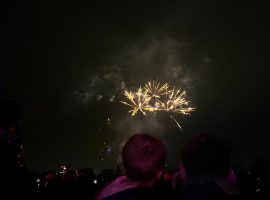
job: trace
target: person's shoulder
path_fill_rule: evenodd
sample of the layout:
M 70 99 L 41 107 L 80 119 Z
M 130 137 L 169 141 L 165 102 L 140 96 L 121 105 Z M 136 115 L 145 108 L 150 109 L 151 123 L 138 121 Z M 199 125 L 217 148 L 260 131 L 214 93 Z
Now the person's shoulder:
M 194 184 L 182 187 L 180 192 L 178 194 L 182 199 L 193 200 L 213 200 L 217 199 L 222 200 L 234 200 L 239 199 L 239 195 L 230 195 L 223 191 L 223 190 L 218 184 L 213 181 L 209 181 L 201 184 Z
M 119 177 L 111 183 L 105 186 L 99 193 L 95 199 L 97 200 L 104 199 L 107 197 L 119 192 L 121 187 L 121 183 L 127 179 L 125 176 L 120 176 L 122 177 Z
M 140 200 L 153 199 L 157 199 L 155 196 L 156 193 L 155 192 L 152 188 L 144 187 L 137 187 L 133 188 L 127 189 L 111 195 L 107 197 L 104 198 L 104 200 Z

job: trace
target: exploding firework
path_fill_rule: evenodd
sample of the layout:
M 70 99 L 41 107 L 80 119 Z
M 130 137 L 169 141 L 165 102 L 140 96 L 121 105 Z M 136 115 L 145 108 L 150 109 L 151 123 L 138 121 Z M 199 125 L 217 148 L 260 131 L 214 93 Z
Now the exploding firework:
M 168 94 L 168 89 L 169 87 L 167 83 L 161 85 L 160 82 L 156 81 L 153 80 L 151 83 L 149 80 L 149 82 L 145 84 L 144 89 L 147 93 L 147 94 L 153 98 L 157 98 L 157 99 L 164 95 Z
M 189 101 L 187 101 L 185 97 L 186 95 L 186 91 L 184 90 L 183 89 L 182 93 L 180 89 L 176 91 L 175 92 L 175 88 L 172 89 L 174 90 L 171 90 L 167 98 L 166 104 L 161 104 L 164 111 L 177 113 L 187 115 L 185 114 L 190 114 L 191 112 L 195 110 L 196 109 L 192 107 L 188 107 Z
M 171 88 L 168 83 L 161 84 L 157 81 L 149 82 L 142 88 L 140 87 L 137 91 L 133 92 L 129 91 L 125 91 L 124 96 L 129 100 L 129 104 L 125 101 L 119 101 L 133 109 L 128 112 L 133 116 L 137 114 L 140 110 L 145 116 L 147 111 L 149 112 L 162 111 L 180 114 L 186 115 L 189 114 L 196 109 L 188 106 L 190 102 L 186 99 L 186 91 L 184 90 L 181 91 L 180 89 L 176 90 L 175 87 Z M 173 116 L 170 116 L 172 120 L 176 123 L 178 127 L 182 130 L 181 126 Z
M 132 116 L 136 115 L 138 111 L 140 111 L 145 115 L 146 115 L 146 111 L 154 111 L 154 109 L 149 103 L 152 97 L 147 94 L 147 91 L 144 90 L 140 87 L 137 91 L 133 93 L 133 92 L 129 91 L 131 92 L 125 91 L 124 96 L 125 94 L 126 98 L 131 102 L 129 103 L 123 101 L 119 101 L 122 103 L 133 108 L 133 109 L 128 112 L 131 113 Z

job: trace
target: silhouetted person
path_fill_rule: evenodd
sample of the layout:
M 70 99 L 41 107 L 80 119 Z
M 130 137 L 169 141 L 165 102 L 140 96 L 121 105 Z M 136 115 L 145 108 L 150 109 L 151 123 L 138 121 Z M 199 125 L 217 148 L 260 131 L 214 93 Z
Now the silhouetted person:
M 123 148 L 122 153 L 122 160 L 126 175 L 118 178 L 113 182 L 105 187 L 99 194 L 96 199 L 101 199 L 110 200 L 115 199 L 122 200 L 126 200 L 151 199 L 155 199 L 159 198 L 158 194 L 153 188 L 154 186 L 160 178 L 165 164 L 166 157 L 166 153 L 165 146 L 162 141 L 151 136 L 146 134 L 138 134 L 133 136 L 128 140 Z
M 231 169 L 231 162 L 230 151 L 227 145 L 224 140 L 218 138 L 212 135 L 205 134 L 201 134 L 193 138 L 186 142 L 182 148 L 182 157 L 180 163 L 180 176 L 181 190 L 181 194 L 184 199 L 191 200 L 199 200 L 226 199 L 235 198 L 239 196 L 239 191 L 236 183 L 236 179 Z
M 97 189 L 97 181 L 96 176 L 95 176 L 85 173 L 80 172 L 77 177 L 77 178 L 78 196 L 76 196 L 80 199 L 94 199 L 95 195 L 96 197 Z
M 29 173 L 25 166 L 24 156 L 22 150 L 21 146 L 22 146 L 18 136 L 18 131 L 20 119 L 20 110 L 18 105 L 14 103 L 2 100 L 0 100 L 0 164 L 0 187 L 2 191 L 10 195 L 15 195 L 19 193 L 31 193 L 31 178 Z

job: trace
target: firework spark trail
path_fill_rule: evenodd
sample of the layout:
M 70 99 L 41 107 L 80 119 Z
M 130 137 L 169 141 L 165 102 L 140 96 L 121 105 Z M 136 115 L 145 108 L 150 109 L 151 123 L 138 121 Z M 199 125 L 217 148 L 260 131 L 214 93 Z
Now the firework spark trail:
M 181 131 L 183 131 L 181 126 L 176 119 L 172 116 L 169 117 L 176 123 L 176 124 Z

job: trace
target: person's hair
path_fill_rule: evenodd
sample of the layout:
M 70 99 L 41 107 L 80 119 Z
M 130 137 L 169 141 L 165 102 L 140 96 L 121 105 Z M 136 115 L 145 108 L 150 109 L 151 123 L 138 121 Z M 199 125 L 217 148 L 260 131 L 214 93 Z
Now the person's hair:
M 147 134 L 136 134 L 129 139 L 125 144 L 122 151 L 122 158 L 127 177 L 131 180 L 136 181 L 145 181 L 152 180 L 159 171 L 163 169 L 165 164 L 166 158 L 166 151 L 164 143 L 160 140 L 153 137 Z
M 224 140 L 213 135 L 207 134 L 201 134 L 189 140 L 183 145 L 182 150 L 182 156 L 181 160 L 187 174 L 188 175 L 194 177 L 216 177 L 225 178 L 229 170 L 231 162 L 230 153 L 229 147 Z

